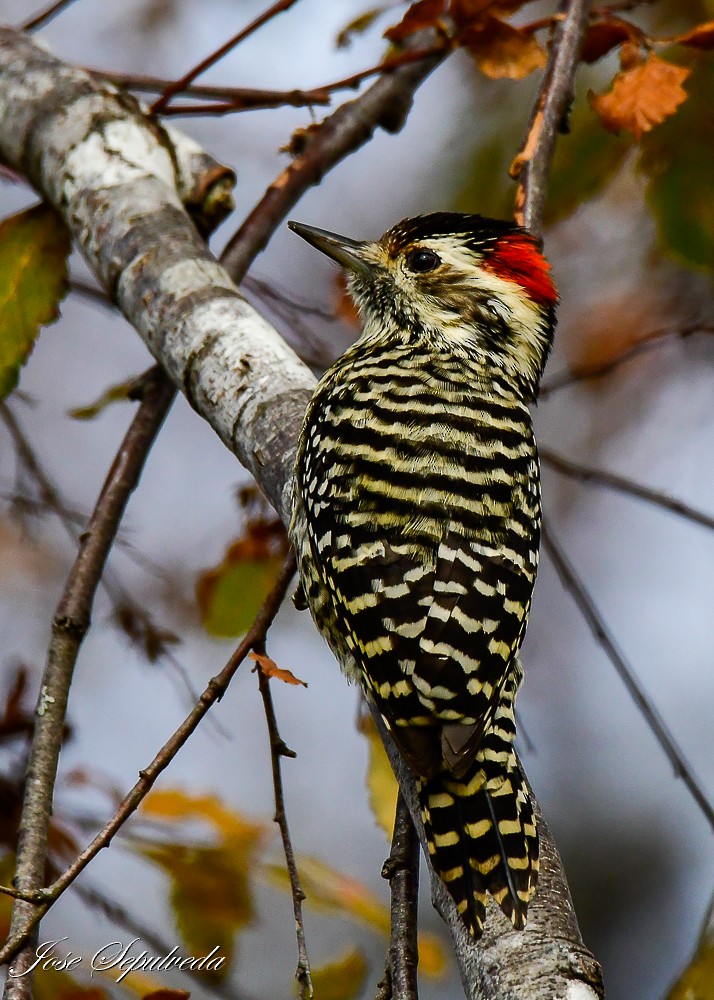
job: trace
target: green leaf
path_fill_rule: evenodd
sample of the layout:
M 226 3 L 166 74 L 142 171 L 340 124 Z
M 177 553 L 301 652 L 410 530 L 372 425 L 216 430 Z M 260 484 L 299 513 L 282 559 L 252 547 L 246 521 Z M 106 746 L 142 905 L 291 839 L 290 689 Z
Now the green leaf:
M 203 572 L 197 581 L 196 594 L 202 622 L 208 632 L 217 637 L 232 637 L 244 634 L 248 630 L 273 587 L 284 560 L 287 544 L 283 527 L 279 521 L 260 518 L 249 518 L 244 535 L 231 544 L 219 565 Z
M 110 386 L 92 403 L 69 411 L 69 416 L 78 420 L 90 420 L 95 418 L 100 412 L 113 403 L 118 402 L 129 401 L 131 392 L 136 383 L 136 379 L 129 380 Z
M 706 57 L 698 62 L 688 82 L 689 99 L 683 103 L 677 113 L 642 138 L 642 151 L 638 165 L 648 177 L 647 199 L 656 219 L 663 248 L 688 266 L 711 269 L 714 262 L 714 200 L 711 193 L 714 188 L 714 116 L 712 112 L 711 95 L 714 90 L 714 60 Z
M 41 326 L 55 320 L 59 314 L 59 304 L 67 290 L 67 258 L 70 248 L 69 236 L 60 216 L 49 205 L 41 204 L 0 222 L 0 400 L 9 394 L 18 382 L 20 369 L 29 356 Z
M 360 996 L 365 983 L 369 969 L 366 959 L 361 951 L 354 949 L 345 953 L 334 961 L 326 965 L 312 970 L 311 976 L 316 1000 L 355 1000 Z

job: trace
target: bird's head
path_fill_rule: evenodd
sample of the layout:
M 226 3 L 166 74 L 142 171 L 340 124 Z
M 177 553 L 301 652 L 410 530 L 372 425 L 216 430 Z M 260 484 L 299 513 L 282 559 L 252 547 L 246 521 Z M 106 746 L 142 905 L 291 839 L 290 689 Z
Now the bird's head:
M 437 213 L 401 221 L 375 242 L 357 241 L 292 221 L 290 228 L 343 267 L 348 274 L 348 286 L 364 320 L 364 335 L 371 338 L 402 336 L 428 338 L 437 350 L 475 357 L 486 366 L 493 366 L 523 395 L 534 397 L 552 343 L 557 293 L 538 240 L 527 231 L 509 222 L 460 213 Z

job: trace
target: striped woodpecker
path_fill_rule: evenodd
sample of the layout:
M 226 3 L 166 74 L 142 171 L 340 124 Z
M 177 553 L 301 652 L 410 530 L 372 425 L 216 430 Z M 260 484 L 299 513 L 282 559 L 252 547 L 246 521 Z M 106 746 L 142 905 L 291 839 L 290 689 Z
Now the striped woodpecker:
M 473 937 L 481 936 L 489 892 L 517 930 L 523 927 L 538 877 L 538 837 L 535 818 L 514 751 L 514 701 L 523 675 L 518 656 L 526 627 L 537 568 L 540 530 L 540 476 L 530 412 L 553 338 L 557 294 L 537 239 L 512 223 L 471 215 L 438 213 L 401 221 L 376 242 L 358 242 L 293 221 L 290 228 L 343 267 L 363 321 L 363 335 L 324 374 L 309 405 L 298 448 L 292 537 L 298 556 L 302 590 L 317 626 L 348 673 L 374 702 L 416 778 L 430 858 Z

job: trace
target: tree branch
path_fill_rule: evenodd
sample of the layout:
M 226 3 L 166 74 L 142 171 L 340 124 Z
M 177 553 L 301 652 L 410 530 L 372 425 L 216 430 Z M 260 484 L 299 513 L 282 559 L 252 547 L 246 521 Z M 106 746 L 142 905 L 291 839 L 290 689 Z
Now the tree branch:
M 295 977 L 299 985 L 301 1000 L 309 1000 L 313 995 L 313 989 L 304 928 L 302 904 L 306 896 L 301 886 L 289 829 L 285 807 L 281 768 L 281 757 L 295 757 L 296 753 L 288 748 L 279 734 L 270 685 L 270 678 L 263 670 L 258 659 L 255 669 L 258 675 L 259 690 L 262 698 L 270 742 L 271 760 L 275 805 L 274 820 L 279 826 L 291 889 L 298 950 L 298 961 Z M 260 649 L 256 644 L 256 652 L 264 653 L 264 643 Z
M 50 645 L 35 717 L 35 726 L 27 771 L 14 882 L 20 892 L 34 892 L 44 885 L 53 794 L 58 761 L 64 734 L 67 701 L 74 668 L 81 644 L 89 626 L 92 605 L 106 559 L 128 500 L 137 483 L 146 458 L 176 392 L 158 367 L 145 382 L 140 407 L 121 445 L 80 543 L 79 550 L 54 616 Z M 13 970 L 8 974 L 3 995 L 4 1000 L 21 1000 L 32 996 L 32 975 L 27 972 L 34 957 L 29 946 L 20 954 Z M 11 936 L 22 932 L 35 907 L 23 900 L 15 900 L 10 932 Z
M 586 483 L 592 483 L 647 502 L 677 515 L 685 519 L 710 529 L 714 529 L 714 517 L 662 492 L 645 486 L 627 477 L 572 461 L 540 445 L 539 452 L 541 460 L 561 474 Z
M 571 595 L 596 640 L 608 657 L 673 768 L 675 776 L 682 780 L 711 827 L 714 831 L 714 807 L 708 799 L 690 764 L 658 710 L 645 692 L 634 671 L 619 648 L 590 595 L 549 528 L 543 524 L 542 537 L 543 545 L 554 565 L 563 585 Z
M 61 209 L 91 267 L 174 381 L 254 476 L 287 524 L 292 508 L 291 488 L 296 440 L 315 380 L 264 319 L 248 305 L 210 254 L 181 210 L 175 191 L 175 173 L 153 123 L 149 125 L 84 72 L 66 66 L 16 33 L 0 30 L 0 103 L 9 110 L 0 123 L 0 153 Z M 598 966 L 582 946 L 559 859 L 543 823 L 541 880 L 526 931 L 517 933 L 492 905 L 483 941 L 473 945 L 442 882 L 432 873 L 432 895 L 451 931 L 466 993 L 471 1000 L 542 1000 L 575 995 L 569 988 L 577 982 L 578 1000 L 602 996 Z M 224 258 L 231 274 L 239 280 L 278 222 L 309 185 L 318 181 L 333 164 L 369 138 L 378 125 L 393 131 L 401 126 L 417 86 L 437 62 L 436 58 L 400 68 L 375 83 L 362 96 L 342 106 L 309 136 L 307 147 L 274 182 L 234 238 Z M 387 736 L 385 743 L 417 829 L 421 828 L 414 780 Z M 562 23 L 571 39 L 581 4 L 575 1 Z M 571 44 L 567 52 L 574 65 L 577 48 Z M 556 35 L 550 63 L 560 52 Z
M 233 676 L 255 645 L 262 642 L 279 609 L 295 570 L 294 556 L 289 554 L 272 590 L 249 630 L 220 673 L 211 678 L 195 706 L 183 722 L 161 748 L 148 766 L 140 771 L 139 780 L 121 802 L 111 818 L 70 866 L 44 890 L 34 891 L 30 897 L 28 915 L 20 929 L 12 932 L 6 943 L 0 950 L 0 964 L 11 961 L 23 946 L 29 934 L 51 906 L 73 882 L 99 852 L 110 845 L 112 839 L 144 799 L 159 776 L 167 767 L 213 705 L 222 698 Z
M 417 978 L 418 956 L 417 930 L 418 926 L 417 910 L 419 874 L 419 841 L 408 807 L 400 791 L 397 801 L 391 852 L 382 869 L 382 876 L 389 881 L 391 897 L 391 930 L 385 979 L 380 985 L 376 1000 L 418 1000 L 418 982 Z

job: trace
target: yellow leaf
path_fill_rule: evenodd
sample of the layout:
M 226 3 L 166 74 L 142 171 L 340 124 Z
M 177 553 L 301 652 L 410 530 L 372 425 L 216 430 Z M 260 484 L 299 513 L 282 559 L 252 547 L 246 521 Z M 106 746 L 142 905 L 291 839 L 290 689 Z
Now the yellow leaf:
M 714 1000 L 714 940 L 705 938 L 688 966 L 681 975 L 667 996 L 667 1000 Z
M 60 217 L 49 205 L 40 204 L 0 222 L 0 399 L 4 398 L 17 384 L 20 368 L 26 362 L 41 327 L 55 320 L 59 314 L 59 303 L 67 291 L 67 258 L 70 248 L 68 234 Z
M 181 843 L 145 845 L 139 849 L 144 856 L 165 870 L 170 880 L 170 900 L 180 935 L 191 956 L 201 959 L 212 954 L 215 961 L 223 959 L 220 965 L 212 967 L 211 975 L 221 979 L 228 973 L 233 955 L 235 934 L 254 922 L 255 912 L 251 882 L 259 842 L 229 838 L 218 847 L 190 846 Z
M 306 896 L 306 905 L 322 912 L 337 913 L 357 921 L 386 937 L 389 937 L 391 918 L 389 905 L 356 880 L 312 857 L 302 856 L 297 861 L 301 884 Z M 419 933 L 420 968 L 425 974 L 435 977 L 442 975 L 446 964 L 445 951 L 441 942 L 434 934 Z M 290 888 L 289 876 L 283 865 L 265 864 L 262 869 L 273 884 L 289 892 Z
M 497 18 L 490 16 L 467 27 L 459 36 L 460 44 L 468 50 L 483 73 L 491 78 L 497 79 L 501 78 L 522 79 L 536 69 L 544 67 L 547 60 L 546 53 L 533 33 L 513 26 Z
M 279 668 L 273 659 L 264 654 L 254 652 L 250 652 L 249 658 L 255 660 L 263 674 L 268 677 L 273 677 L 291 685 L 301 685 L 307 688 L 308 683 L 298 678 L 288 669 Z
M 367 784 L 370 807 L 377 823 L 384 831 L 391 844 L 398 791 L 398 786 L 378 732 L 371 715 L 366 712 L 360 716 L 358 725 L 360 731 L 366 736 L 368 743 L 368 759 Z
M 625 130 L 630 131 L 638 141 L 645 133 L 674 113 L 679 106 L 688 96 L 682 85 L 690 74 L 689 69 L 671 64 L 651 54 L 646 61 L 618 73 L 609 92 L 601 95 L 590 93 L 589 98 L 592 107 L 600 117 L 605 128 L 614 132 Z
M 364 955 L 359 950 L 355 949 L 345 953 L 334 961 L 324 966 L 312 969 L 311 976 L 316 1000 L 355 1000 L 360 996 L 365 983 L 369 969 Z
M 218 797 L 212 795 L 200 796 L 193 796 L 179 789 L 154 789 L 144 800 L 141 806 L 141 811 L 157 818 L 174 821 L 199 818 L 207 821 L 224 837 L 242 838 L 251 841 L 265 835 L 266 826 L 246 819 L 239 813 L 225 806 Z

